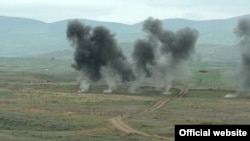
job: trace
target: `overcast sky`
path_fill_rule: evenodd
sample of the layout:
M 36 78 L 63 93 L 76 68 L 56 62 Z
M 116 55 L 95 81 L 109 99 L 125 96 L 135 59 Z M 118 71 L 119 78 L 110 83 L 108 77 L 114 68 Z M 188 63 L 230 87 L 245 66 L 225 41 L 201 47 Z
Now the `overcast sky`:
M 161 19 L 174 18 L 184 18 L 193 20 L 216 19 L 228 18 L 232 17 L 246 14 L 250 14 L 250 0 L 0 0 L 0 15 L 5 16 L 11 16 L 20 17 L 31 18 L 47 22 L 52 22 L 72 18 L 80 18 L 96 20 L 102 21 L 121 22 L 119 23 L 133 24 L 142 21 L 150 16 Z

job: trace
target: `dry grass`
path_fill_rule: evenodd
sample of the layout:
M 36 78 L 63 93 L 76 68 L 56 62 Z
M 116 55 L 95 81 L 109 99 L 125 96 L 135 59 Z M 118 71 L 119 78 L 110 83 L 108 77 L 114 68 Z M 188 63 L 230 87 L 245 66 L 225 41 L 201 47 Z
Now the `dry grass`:
M 134 136 L 129 137 L 125 134 L 116 131 L 109 123 L 109 118 L 123 114 L 134 114 L 140 112 L 154 103 L 159 97 L 141 95 L 123 95 L 114 93 L 112 94 L 90 93 L 69 93 L 77 85 L 72 83 L 64 84 L 35 84 L 15 83 L 11 83 L 5 84 L 0 88 L 0 130 L 2 134 L 0 136 L 4 139 L 13 141 L 18 139 L 29 140 L 79 140 L 83 138 L 90 140 L 129 140 L 148 140 L 142 137 Z
M 151 112 L 141 112 L 153 105 L 164 96 L 160 94 L 160 92 L 148 87 L 143 88 L 139 94 L 128 94 L 126 88 L 121 88 L 117 90 L 112 94 L 101 94 L 106 87 L 102 85 L 90 86 L 91 93 L 77 93 L 79 85 L 75 80 L 78 74 L 69 67 L 70 61 L 63 62 L 62 60 L 49 61 L 47 60 L 29 60 L 20 64 L 19 60 L 8 59 L 0 63 L 0 139 L 7 141 L 29 141 L 33 140 L 40 141 L 76 141 L 80 140 L 97 141 L 144 141 L 161 140 L 138 136 L 133 134 L 126 134 L 117 130 L 110 124 L 109 119 L 120 115 L 130 115 L 124 119 L 126 123 L 138 130 L 151 134 L 157 134 L 161 136 L 174 137 L 174 124 L 250 124 L 250 108 L 250 104 L 249 99 L 240 98 L 234 99 L 224 99 L 226 92 L 212 91 L 192 91 L 183 98 L 173 98 L 173 96 L 168 97 L 172 100 L 159 110 Z M 222 83 L 218 80 L 219 72 L 211 74 L 194 76 L 194 82 L 198 81 L 202 77 L 205 82 L 201 84 L 212 86 Z M 48 79 L 51 83 L 45 83 Z
M 248 107 L 250 107 L 250 103 L 249 99 L 238 98 L 238 99 L 224 99 L 225 92 L 204 91 L 194 92 L 191 91 L 186 97 L 175 99 L 170 102 L 158 111 L 146 114 L 139 115 L 133 116 L 127 119 L 127 122 L 135 128 L 140 129 L 146 132 L 153 134 L 158 134 L 164 136 L 174 136 L 174 125 L 177 124 L 250 124 L 250 118 L 249 114 L 250 110 Z

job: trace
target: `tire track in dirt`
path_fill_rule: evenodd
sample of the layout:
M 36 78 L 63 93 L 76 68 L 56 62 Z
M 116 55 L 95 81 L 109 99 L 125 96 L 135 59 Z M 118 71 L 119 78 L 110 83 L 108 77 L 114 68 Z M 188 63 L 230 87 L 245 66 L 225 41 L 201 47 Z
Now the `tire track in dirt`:
M 120 115 L 109 119 L 110 123 L 118 130 L 128 134 L 134 134 L 142 136 L 151 138 L 164 139 L 170 139 L 173 137 L 168 137 L 160 136 L 155 134 L 151 134 L 135 129 L 128 124 L 122 120 L 126 118 L 130 116 L 129 115 L 125 115 L 125 116 Z M 153 112 L 158 110 L 172 100 L 169 98 L 163 98 L 158 101 L 151 107 L 150 107 L 139 113 L 137 114 L 141 114 Z M 173 98 L 180 98 L 187 94 L 190 91 L 187 89 L 179 89 L 179 91 L 177 95 Z
M 160 136 L 155 134 L 151 134 L 135 129 L 128 124 L 123 121 L 126 118 L 130 116 L 130 115 L 120 115 L 109 119 L 109 121 L 114 127 L 116 129 L 125 133 L 129 134 L 133 134 L 150 138 L 163 139 L 172 139 L 172 137 L 168 137 Z M 179 90 L 178 94 L 173 98 L 165 98 L 161 99 L 155 103 L 152 107 L 150 107 L 139 113 L 136 114 L 139 114 L 150 113 L 158 110 L 161 108 L 173 99 L 178 98 L 180 98 L 187 94 L 190 91 L 187 89 L 182 89 L 174 88 Z M 61 85 L 57 83 L 55 83 L 57 84 L 49 83 L 26 83 L 20 85 Z M 98 128 L 96 129 L 92 130 L 94 131 L 98 131 L 100 129 Z M 84 132 L 89 131 L 87 130 L 85 131 L 81 131 L 79 132 Z M 21 84 L 17 84 L 15 85 L 19 85 Z M 103 130 L 102 128 L 101 130 Z M 107 130 L 106 128 L 105 130 Z M 91 129 L 90 131 L 92 131 Z
M 150 134 L 149 134 L 139 130 L 133 128 L 123 121 L 124 117 L 125 118 L 129 116 L 116 116 L 118 117 L 111 118 L 110 121 L 115 128 L 125 133 L 130 134 L 134 134 L 142 136 L 151 138 L 164 139 L 169 139 L 166 137 L 160 136 L 153 134 L 154 135 Z

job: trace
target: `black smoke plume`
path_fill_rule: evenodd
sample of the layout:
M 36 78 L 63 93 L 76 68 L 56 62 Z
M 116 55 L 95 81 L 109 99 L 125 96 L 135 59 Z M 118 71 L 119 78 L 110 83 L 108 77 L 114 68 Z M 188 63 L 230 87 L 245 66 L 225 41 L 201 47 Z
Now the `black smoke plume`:
M 147 38 L 143 39 L 139 39 L 135 41 L 132 57 L 133 62 L 129 63 L 119 47 L 117 45 L 114 35 L 109 30 L 102 26 L 95 27 L 93 28 L 84 24 L 77 20 L 69 21 L 67 29 L 67 37 L 74 48 L 74 62 L 71 66 L 82 73 L 82 82 L 80 86 L 83 91 L 87 91 L 89 86 L 89 81 L 99 81 L 105 79 L 110 89 L 104 92 L 111 92 L 119 82 L 129 82 L 132 92 L 142 85 L 146 82 L 150 85 L 161 88 L 166 87 L 166 93 L 171 86 L 171 81 L 177 76 L 184 73 L 179 70 L 182 63 L 189 59 L 193 51 L 198 35 L 198 31 L 188 28 L 184 28 L 175 32 L 163 29 L 163 24 L 160 20 L 150 17 L 144 21 L 142 29 L 147 35 Z
M 190 57 L 192 52 L 193 52 L 198 35 L 198 31 L 187 27 L 182 29 L 177 30 L 175 34 L 173 31 L 163 29 L 163 25 L 161 21 L 157 19 L 154 19 L 151 17 L 144 22 L 143 28 L 143 32 L 144 31 L 149 34 L 150 41 L 152 42 L 152 40 L 156 38 L 160 41 L 161 45 L 161 50 L 162 54 L 165 54 L 170 53 L 175 60 L 186 60 Z M 155 41 L 155 45 L 156 43 L 158 41 Z
M 164 31 L 159 37 L 162 44 L 161 50 L 162 54 L 165 54 L 170 53 L 174 61 L 177 63 L 180 61 L 184 60 L 188 60 L 191 56 L 192 52 L 193 53 L 195 45 L 198 35 L 198 31 L 186 27 L 186 28 L 181 29 L 174 33 L 171 31 Z
M 112 72 L 114 74 L 113 77 L 118 76 L 122 82 L 126 82 L 135 79 L 135 77 L 126 59 L 121 50 L 117 45 L 116 41 L 114 38 L 115 35 L 109 32 L 109 30 L 102 26 L 99 26 L 92 29 L 90 26 L 87 26 L 77 20 L 69 21 L 67 28 L 67 38 L 71 41 L 74 48 L 74 64 L 72 64 L 72 67 L 81 72 L 82 72 L 84 77 L 92 81 L 98 81 L 107 75 Z M 83 90 L 86 91 L 88 90 Z
M 240 90 L 249 95 L 250 95 L 250 18 L 246 19 L 243 19 L 239 20 L 238 24 L 235 29 L 234 32 L 239 38 L 240 40 L 239 45 L 241 48 L 241 64 L 239 69 L 238 78 L 240 82 L 239 83 Z
M 150 42 L 146 40 L 138 39 L 135 44 L 134 49 L 132 56 L 135 62 L 137 71 L 139 71 L 139 73 L 146 73 L 142 75 L 146 75 L 144 76 L 149 77 L 152 75 L 152 70 L 150 70 L 150 66 L 154 66 L 155 62 L 155 54 L 154 49 Z
M 134 46 L 134 50 L 132 54 L 132 57 L 135 63 L 136 67 L 136 72 L 148 78 L 149 76 L 150 78 L 153 72 L 152 67 L 153 67 L 157 64 L 156 61 L 156 49 L 158 40 L 158 36 L 162 31 L 163 30 L 161 21 L 157 19 L 154 19 L 151 17 L 144 22 L 142 30 L 148 34 L 148 38 L 146 39 L 139 39 L 135 42 Z
M 175 32 L 168 30 L 163 29 L 163 24 L 160 20 L 150 17 L 145 20 L 143 26 L 142 30 L 148 34 L 147 39 L 141 39 L 136 41 L 134 46 L 134 50 L 132 54 L 132 57 L 136 66 L 135 68 L 140 72 L 144 73 L 146 78 L 151 77 L 150 81 L 154 84 L 165 86 L 167 87 L 166 93 L 173 78 L 179 74 L 175 73 L 179 71 L 181 63 L 189 59 L 193 53 L 196 41 L 198 37 L 198 31 L 187 27 L 179 30 Z M 151 81 L 155 80 L 159 82 Z M 138 87 L 141 84 L 137 84 Z M 166 83 L 164 84 L 158 84 L 161 83 Z

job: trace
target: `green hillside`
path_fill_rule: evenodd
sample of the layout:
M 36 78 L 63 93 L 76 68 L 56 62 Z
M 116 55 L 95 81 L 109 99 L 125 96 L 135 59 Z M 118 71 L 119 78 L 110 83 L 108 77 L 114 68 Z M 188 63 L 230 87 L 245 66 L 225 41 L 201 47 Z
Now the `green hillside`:
M 55 51 L 60 50 L 70 49 L 70 45 L 67 40 L 65 34 L 66 29 L 68 20 L 60 21 L 51 23 L 47 23 L 31 19 L 12 17 L 0 16 L 0 56 L 21 56 L 32 55 Z M 200 34 L 197 44 L 210 44 L 229 45 L 233 45 L 237 44 L 237 40 L 233 32 L 234 27 L 236 26 L 237 22 L 240 18 L 246 17 L 250 17 L 250 15 L 245 15 L 243 16 L 235 17 L 227 19 L 210 20 L 202 21 L 195 21 L 183 19 L 167 19 L 163 20 L 164 25 L 165 29 L 176 30 L 187 26 L 199 30 Z M 144 34 L 141 30 L 142 22 L 136 24 L 130 25 L 118 23 L 106 22 L 95 21 L 91 20 L 81 19 L 82 22 L 92 26 L 97 26 L 101 25 L 106 27 L 110 29 L 116 36 L 117 40 L 122 47 L 125 52 L 129 52 L 134 41 L 138 38 L 143 38 Z

